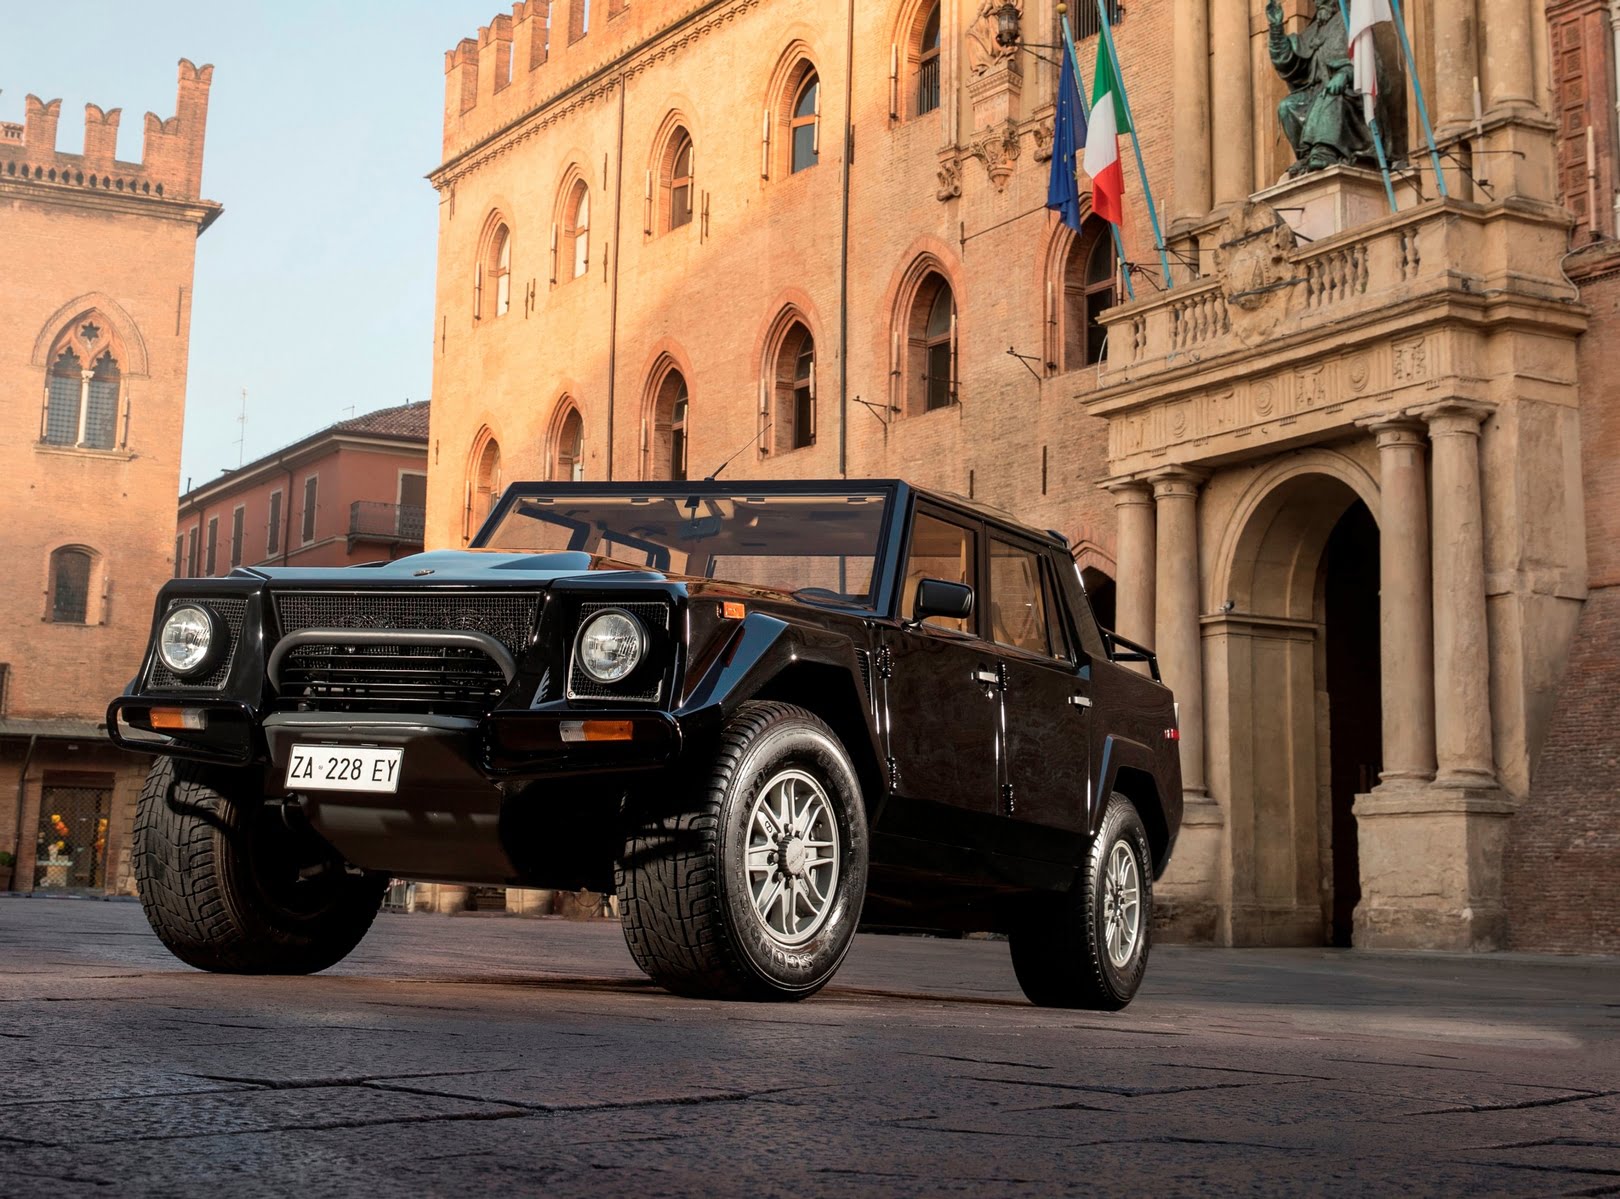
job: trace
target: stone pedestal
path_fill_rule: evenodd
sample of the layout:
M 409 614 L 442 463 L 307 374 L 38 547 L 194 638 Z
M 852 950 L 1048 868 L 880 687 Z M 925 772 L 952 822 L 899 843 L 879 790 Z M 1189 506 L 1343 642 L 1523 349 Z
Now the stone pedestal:
M 1354 915 L 1353 943 L 1356 947 L 1480 951 L 1501 949 L 1505 944 L 1505 915 L 1501 900 L 1504 849 L 1514 804 L 1502 791 L 1492 788 L 1459 788 L 1431 785 L 1403 787 L 1383 786 L 1371 794 L 1358 795 L 1355 802 L 1362 897 Z
M 435 883 L 423 883 L 417 885 L 414 902 L 414 910 L 446 914 L 452 914 L 464 911 L 468 905 L 469 887 Z
M 1230 943 L 1220 901 L 1226 890 L 1223 865 L 1226 854 L 1226 816 L 1218 803 L 1211 798 L 1188 798 L 1174 852 L 1165 876 L 1154 885 L 1154 937 L 1166 943 Z
M 506 912 L 519 915 L 538 916 L 550 915 L 553 910 L 555 891 L 546 889 L 507 888 L 505 894 Z
M 1253 198 L 1270 206 L 1302 237 L 1312 242 L 1321 241 L 1353 228 L 1365 225 L 1389 215 L 1389 204 L 1379 172 L 1358 167 L 1338 166 L 1284 181 L 1256 193 Z M 1400 176 L 1396 176 L 1397 199 L 1416 198 Z

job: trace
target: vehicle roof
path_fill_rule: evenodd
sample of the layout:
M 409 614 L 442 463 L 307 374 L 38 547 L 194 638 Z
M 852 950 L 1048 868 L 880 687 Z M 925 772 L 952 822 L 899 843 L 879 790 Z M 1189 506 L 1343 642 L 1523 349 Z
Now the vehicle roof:
M 1038 529 L 1009 512 L 980 500 L 944 490 L 916 485 L 902 478 L 800 479 L 777 480 L 753 478 L 709 479 L 690 481 L 574 481 L 564 482 L 522 481 L 509 484 L 507 492 L 620 495 L 675 492 L 684 495 L 729 495 L 754 491 L 793 495 L 839 494 L 886 491 L 903 500 L 910 493 L 959 510 L 971 516 L 991 520 L 1068 548 L 1066 539 L 1054 531 Z

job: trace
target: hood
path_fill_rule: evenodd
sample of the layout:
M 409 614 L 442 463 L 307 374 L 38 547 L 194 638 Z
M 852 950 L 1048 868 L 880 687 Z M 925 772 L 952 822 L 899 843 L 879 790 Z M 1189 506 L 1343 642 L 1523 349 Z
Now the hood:
M 336 587 L 362 587 L 478 583 L 502 586 L 551 583 L 557 579 L 589 573 L 611 574 L 627 582 L 658 582 L 666 580 L 664 574 L 577 551 L 530 554 L 475 550 L 444 550 L 427 552 L 384 563 L 337 568 L 259 567 L 237 572 L 261 577 L 273 583 L 315 584 Z

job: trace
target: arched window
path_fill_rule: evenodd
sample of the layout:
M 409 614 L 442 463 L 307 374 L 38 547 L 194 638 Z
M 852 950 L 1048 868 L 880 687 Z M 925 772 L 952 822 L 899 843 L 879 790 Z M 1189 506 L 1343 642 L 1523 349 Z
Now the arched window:
M 809 330 L 803 323 L 796 321 L 791 324 L 780 342 L 775 361 L 775 411 L 772 419 L 775 432 L 773 442 L 778 452 L 812 446 L 816 439 L 816 369 L 814 340 Z
M 941 25 L 940 6 L 936 1 L 925 18 L 917 54 L 915 101 L 915 115 L 920 116 L 938 109 L 941 104 Z
M 469 500 L 469 517 L 467 533 L 469 537 L 475 534 L 490 514 L 501 492 L 501 452 L 497 439 L 488 437 L 476 456 Z
M 498 317 L 507 313 L 510 305 L 510 264 L 511 242 L 509 230 L 503 225 L 497 231 L 495 240 L 494 269 L 495 294 L 494 315 Z
M 115 449 L 119 444 L 119 418 L 122 373 L 101 321 L 94 315 L 77 319 L 56 350 L 47 375 L 47 402 L 42 440 L 45 444 L 93 449 Z
M 902 290 L 902 307 L 896 314 L 894 377 L 897 383 L 893 401 L 896 412 L 912 417 L 957 403 L 956 330 L 956 311 L 953 291 L 945 277 L 936 269 L 919 269 L 920 279 L 911 290 Z
M 82 363 L 72 347 L 63 349 L 51 366 L 48 381 L 48 399 L 44 442 L 53 445 L 72 446 L 78 443 L 79 416 L 82 382 Z
M 552 473 L 552 481 L 579 481 L 584 479 L 584 432 L 583 421 L 578 409 L 570 404 L 567 412 L 558 428 Z
M 1087 218 L 1071 249 L 1065 266 L 1063 328 L 1063 369 L 1072 370 L 1099 362 L 1104 354 L 1106 330 L 1099 320 L 1101 313 L 1116 304 L 1116 257 L 1107 223 L 1096 217 Z
M 87 550 L 69 547 L 53 551 L 50 562 L 50 581 L 48 607 L 50 622 L 82 624 L 87 622 L 92 556 Z
M 819 160 L 819 137 L 820 103 L 819 78 L 814 69 L 809 69 L 795 91 L 790 124 L 790 174 L 815 166 Z
M 584 276 L 589 267 L 590 199 L 588 188 L 584 180 L 577 180 L 570 191 L 565 210 L 563 233 L 566 257 L 570 265 L 570 279 Z
M 667 230 L 673 230 L 689 224 L 693 217 L 694 148 L 692 139 L 686 130 L 678 128 L 671 140 L 666 183 L 667 199 L 665 209 Z
M 689 400 L 686 380 L 679 370 L 670 368 L 658 383 L 652 406 L 647 478 L 683 481 L 687 478 L 687 417 Z

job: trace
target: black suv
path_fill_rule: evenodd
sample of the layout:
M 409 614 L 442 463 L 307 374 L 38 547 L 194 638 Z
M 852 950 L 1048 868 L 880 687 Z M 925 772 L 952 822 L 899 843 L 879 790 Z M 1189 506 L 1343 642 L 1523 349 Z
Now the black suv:
M 628 948 L 641 969 L 669 990 L 692 995 L 795 999 L 818 991 L 841 964 L 857 925 L 1007 932 L 1019 983 L 1036 1004 L 1120 1008 L 1136 993 L 1149 951 L 1152 882 L 1165 869 L 1182 809 L 1175 708 L 1150 653 L 1098 628 L 1065 543 L 983 506 L 895 481 L 704 483 L 515 485 L 505 493 L 471 548 L 348 569 L 239 569 L 223 580 L 175 579 L 158 596 L 150 652 L 133 687 L 109 707 L 108 731 L 120 746 L 160 754 L 138 804 L 134 865 L 145 910 L 160 939 L 186 963 L 220 972 L 314 972 L 342 960 L 369 929 L 390 876 L 563 889 L 617 887 Z

